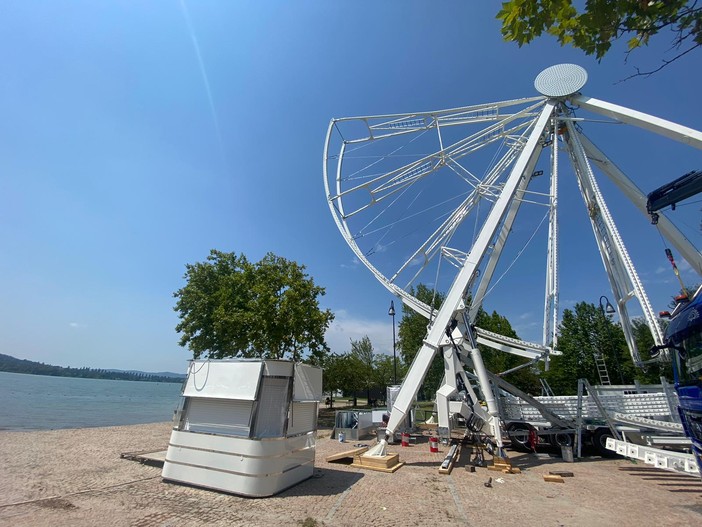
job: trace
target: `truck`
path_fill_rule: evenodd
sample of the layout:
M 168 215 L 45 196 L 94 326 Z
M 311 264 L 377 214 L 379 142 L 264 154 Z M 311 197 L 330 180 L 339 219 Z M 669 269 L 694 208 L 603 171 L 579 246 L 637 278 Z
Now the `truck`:
M 638 448 L 625 441 L 610 439 L 607 443 L 607 448 L 628 457 L 642 460 L 660 467 L 702 474 L 702 287 L 698 287 L 691 296 L 681 280 L 681 294 L 675 298 L 676 303 L 672 312 L 662 311 L 659 315 L 668 321 L 664 336 L 664 343 L 653 347 L 653 351 L 657 352 L 659 360 L 671 360 L 673 368 L 674 383 L 678 401 L 677 408 L 677 416 L 685 435 L 690 442 L 690 454 L 685 457 L 670 458 L 669 452 L 651 448 Z M 654 226 L 659 222 L 659 210 L 669 206 L 674 210 L 677 203 L 702 192 L 702 171 L 692 171 L 648 193 L 646 207 Z M 680 276 L 671 251 L 666 248 L 666 254 L 679 280 Z

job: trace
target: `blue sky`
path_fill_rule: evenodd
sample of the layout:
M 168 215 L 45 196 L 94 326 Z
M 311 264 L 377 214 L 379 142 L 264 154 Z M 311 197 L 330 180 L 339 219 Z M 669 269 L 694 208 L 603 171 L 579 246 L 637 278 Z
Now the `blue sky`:
M 330 118 L 439 109 L 538 95 L 532 84 L 538 72 L 556 63 L 577 63 L 589 72 L 583 93 L 700 129 L 700 55 L 692 55 L 650 78 L 616 82 L 659 59 L 665 43 L 634 54 L 626 65 L 620 46 L 599 63 L 546 37 L 523 49 L 502 41 L 495 16 L 499 3 L 454 1 L 244 2 L 163 0 L 151 2 L 16 2 L 5 5 L 0 23 L 2 70 L 0 93 L 0 353 L 66 366 L 183 371 L 190 352 L 179 347 L 172 293 L 182 286 L 185 264 L 203 260 L 212 248 L 243 253 L 255 261 L 269 251 L 301 263 L 327 292 L 321 303 L 337 314 L 327 338 L 334 352 L 348 351 L 350 339 L 369 335 L 377 351 L 392 352 L 392 329 L 386 309 L 393 298 L 352 255 L 335 226 L 326 203 L 322 179 L 322 150 Z M 594 125 L 587 134 L 646 191 L 702 165 L 701 154 L 645 132 Z M 561 306 L 566 309 L 581 299 L 595 303 L 609 289 L 584 215 L 576 206 L 564 208 L 562 231 L 569 248 L 563 256 Z M 657 310 L 678 290 L 655 229 L 618 195 L 608 201 Z M 503 279 L 504 293 L 486 299 L 486 307 L 507 316 L 522 337 L 539 340 L 545 252 L 543 245 L 522 257 L 523 269 Z M 674 212 L 693 242 L 699 246 L 699 203 Z

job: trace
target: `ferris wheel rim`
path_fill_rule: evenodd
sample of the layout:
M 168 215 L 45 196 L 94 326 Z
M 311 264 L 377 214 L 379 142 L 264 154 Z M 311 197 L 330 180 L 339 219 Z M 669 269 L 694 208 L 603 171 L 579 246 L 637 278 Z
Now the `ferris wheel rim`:
M 470 112 L 485 111 L 489 109 L 528 105 L 514 114 L 525 120 L 525 124 L 520 124 L 520 128 L 530 128 L 536 118 L 533 114 L 546 102 L 547 98 L 542 96 L 529 97 L 426 112 L 415 112 L 403 114 L 385 114 L 356 117 L 338 118 L 330 120 L 326 137 L 323 158 L 323 176 L 328 206 L 338 229 L 360 263 L 364 265 L 389 292 L 401 299 L 406 305 L 427 318 L 431 318 L 433 310 L 428 304 L 420 300 L 409 291 L 395 283 L 371 262 L 357 242 L 346 221 L 341 186 L 341 169 L 348 145 L 353 143 L 342 140 L 339 152 L 335 155 L 330 155 L 330 147 L 332 136 L 340 123 L 351 121 L 362 121 L 367 122 L 374 119 L 384 119 L 394 123 L 410 118 L 415 119 L 428 116 L 466 115 Z M 492 119 L 485 118 L 485 122 L 496 122 L 502 126 L 517 119 L 514 115 L 506 114 Z M 371 131 L 365 140 L 376 140 Z

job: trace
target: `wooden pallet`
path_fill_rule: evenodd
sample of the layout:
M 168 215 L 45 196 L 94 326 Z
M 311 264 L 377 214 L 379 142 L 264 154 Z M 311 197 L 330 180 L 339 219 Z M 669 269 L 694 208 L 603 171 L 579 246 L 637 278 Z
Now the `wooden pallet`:
M 363 454 L 354 457 L 354 462 L 350 465 L 352 466 L 365 469 L 390 473 L 397 471 L 405 463 L 399 461 L 399 454 L 396 453 L 383 456 L 375 456 Z
M 390 454 L 383 456 L 366 455 L 368 447 L 362 447 L 351 450 L 333 454 L 327 457 L 326 461 L 330 463 L 347 463 L 354 467 L 370 470 L 392 473 L 399 469 L 405 463 L 399 461 L 399 454 Z

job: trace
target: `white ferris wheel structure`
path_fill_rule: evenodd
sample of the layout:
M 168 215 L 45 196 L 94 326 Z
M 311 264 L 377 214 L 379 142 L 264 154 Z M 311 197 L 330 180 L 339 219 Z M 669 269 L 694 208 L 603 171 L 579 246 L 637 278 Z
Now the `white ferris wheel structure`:
M 659 118 L 581 94 L 588 73 L 576 64 L 559 64 L 542 71 L 533 82 L 540 96 L 436 111 L 333 119 L 329 126 L 324 152 L 324 180 L 328 204 L 338 228 L 355 255 L 387 289 L 428 320 L 428 332 L 398 395 L 387 431 L 392 431 L 402 421 L 436 353 L 443 353 L 448 370 L 460 375 L 463 363 L 471 366 L 484 392 L 490 381 L 476 344 L 481 343 L 537 361 L 558 353 L 559 273 L 559 186 L 563 164 L 569 162 L 585 207 L 634 364 L 641 366 L 643 362 L 632 333 L 628 304 L 636 301 L 658 345 L 664 341 L 657 317 L 598 184 L 596 172 L 606 177 L 646 216 L 646 196 L 624 172 L 586 134 L 586 119 L 579 116 L 582 110 L 612 122 L 640 128 L 702 150 L 702 132 Z M 540 228 L 547 229 L 545 259 L 537 272 L 544 283 L 542 342 L 535 343 L 506 338 L 473 326 L 481 305 L 518 250 L 508 249 L 511 233 L 521 230 L 521 217 L 540 218 Z M 658 231 L 692 267 L 702 276 L 702 254 L 664 214 L 659 215 Z M 434 309 L 416 294 L 422 285 L 445 294 L 440 308 Z M 448 373 L 436 399 L 447 401 L 457 388 Z M 493 396 L 484 393 L 490 420 L 498 415 Z M 497 422 L 492 425 L 500 444 Z

